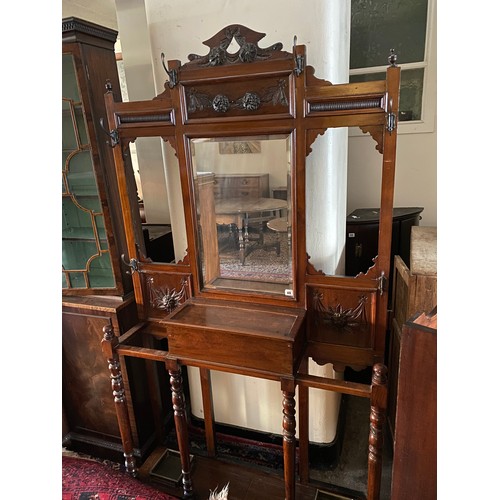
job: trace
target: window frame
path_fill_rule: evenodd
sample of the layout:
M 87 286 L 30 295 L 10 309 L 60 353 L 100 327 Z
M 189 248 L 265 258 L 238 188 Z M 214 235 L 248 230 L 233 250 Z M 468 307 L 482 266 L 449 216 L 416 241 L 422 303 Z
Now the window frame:
M 397 64 L 401 67 L 402 74 L 405 70 L 418 69 L 424 68 L 423 88 L 422 95 L 422 115 L 420 120 L 402 121 L 398 121 L 398 134 L 417 133 L 429 133 L 435 131 L 436 113 L 436 77 L 437 73 L 436 66 L 436 0 L 428 0 L 427 18 L 424 57 L 423 61 L 417 62 Z M 363 75 L 384 72 L 387 66 L 377 66 L 375 67 L 358 68 L 349 70 L 349 76 L 356 75 Z M 359 136 L 364 134 L 360 131 L 350 132 L 350 135 Z

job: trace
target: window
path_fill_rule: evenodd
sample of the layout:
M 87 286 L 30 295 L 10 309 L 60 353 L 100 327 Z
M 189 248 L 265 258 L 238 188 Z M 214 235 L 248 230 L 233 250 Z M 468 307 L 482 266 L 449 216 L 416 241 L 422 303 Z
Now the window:
M 350 82 L 359 82 L 383 79 L 388 62 L 388 57 L 393 47 L 397 55 L 397 63 L 401 68 L 401 81 L 399 119 L 403 126 L 399 131 L 427 131 L 421 125 L 434 126 L 435 106 L 431 100 L 431 94 L 435 94 L 435 87 L 431 90 L 429 86 L 436 73 L 429 66 L 429 48 L 431 37 L 431 26 L 430 19 L 434 0 L 352 0 L 351 11 Z M 413 126 L 405 129 L 406 122 L 411 122 Z

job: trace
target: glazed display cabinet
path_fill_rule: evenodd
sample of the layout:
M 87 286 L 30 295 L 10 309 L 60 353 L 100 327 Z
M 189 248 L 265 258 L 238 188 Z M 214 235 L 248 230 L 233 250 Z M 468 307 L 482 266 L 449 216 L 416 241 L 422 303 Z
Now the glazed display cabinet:
M 124 272 L 119 258 L 124 249 L 124 234 L 113 164 L 106 142 L 110 140 L 101 127 L 99 121 L 105 114 L 104 101 L 102 97 L 107 79 L 114 82 L 114 88 L 118 90 L 117 99 L 121 100 L 119 83 L 114 50 L 117 32 L 74 18 L 63 19 L 62 72 L 62 289 L 64 295 L 76 295 L 91 294 L 123 296 L 132 290 L 130 277 Z
M 99 456 L 122 451 L 121 439 L 113 402 L 109 368 L 100 350 L 103 329 L 112 327 L 118 337 L 138 323 L 138 319 L 131 278 L 120 257 L 125 249 L 125 237 L 113 159 L 107 142 L 113 141 L 100 125 L 100 119 L 106 115 L 103 95 L 107 81 L 112 82 L 116 100 L 121 101 L 119 81 L 114 48 L 118 32 L 77 18 L 67 18 L 62 20 L 62 398 L 65 427 L 63 431 L 63 445 Z M 151 415 L 151 401 L 161 401 L 157 397 L 154 367 L 147 367 L 135 360 L 121 360 L 123 390 L 130 402 L 133 443 L 136 456 L 142 457 L 156 437 L 156 428 Z M 158 403 L 155 410 L 165 416 L 162 404 Z

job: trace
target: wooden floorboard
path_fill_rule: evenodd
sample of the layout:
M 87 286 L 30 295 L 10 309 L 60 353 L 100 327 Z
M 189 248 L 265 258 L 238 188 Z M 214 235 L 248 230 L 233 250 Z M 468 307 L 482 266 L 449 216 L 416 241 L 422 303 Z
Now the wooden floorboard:
M 204 500 L 208 499 L 210 492 L 216 489 L 219 491 L 229 482 L 229 499 L 234 500 L 265 500 L 283 499 L 285 495 L 284 481 L 280 475 L 254 468 L 221 461 L 209 457 L 196 456 L 194 459 L 192 477 L 195 500 Z M 139 478 L 145 482 L 152 482 L 155 487 L 178 497 L 182 497 L 182 489 L 169 486 L 152 480 L 149 473 L 166 448 L 158 448 L 149 456 L 147 460 L 139 469 Z M 296 500 L 314 500 L 316 493 L 316 487 L 300 484 L 297 480 L 296 491 Z

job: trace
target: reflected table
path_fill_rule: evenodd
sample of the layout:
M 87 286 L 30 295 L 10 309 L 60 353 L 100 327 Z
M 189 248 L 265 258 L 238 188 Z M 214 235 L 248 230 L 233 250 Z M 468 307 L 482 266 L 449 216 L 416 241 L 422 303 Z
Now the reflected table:
M 253 251 L 258 248 L 270 249 L 264 245 L 263 236 L 263 223 L 275 218 L 278 213 L 282 210 L 287 209 L 288 205 L 287 200 L 271 198 L 228 198 L 216 201 L 215 206 L 216 224 L 235 225 L 237 228 L 240 260 L 243 265 L 247 256 Z M 249 237 L 249 224 L 257 223 L 259 228 L 259 239 L 250 246 L 251 241 Z M 275 248 L 278 254 L 280 253 L 279 242 L 269 246 Z

